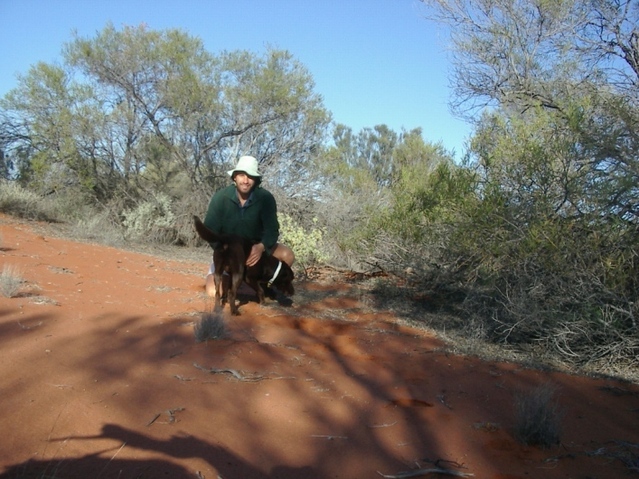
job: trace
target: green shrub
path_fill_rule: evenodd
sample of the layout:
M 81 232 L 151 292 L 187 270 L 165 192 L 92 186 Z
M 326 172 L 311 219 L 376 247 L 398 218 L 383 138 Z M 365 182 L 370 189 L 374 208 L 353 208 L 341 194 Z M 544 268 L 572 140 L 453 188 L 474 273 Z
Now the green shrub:
M 280 215 L 280 241 L 290 247 L 294 252 L 296 257 L 296 261 L 304 267 L 308 267 L 317 262 L 323 262 L 327 260 L 326 255 L 322 252 L 321 247 L 324 234 L 324 230 L 320 227 L 316 227 L 310 230 L 306 230 L 291 217 L 287 215 Z M 317 220 L 315 217 L 312 224 L 317 225 Z
M 172 200 L 166 195 L 160 193 L 150 200 L 142 202 L 132 209 L 123 211 L 124 220 L 123 223 L 125 230 L 125 236 L 130 239 L 137 240 L 143 239 L 147 241 L 163 243 L 173 243 L 176 237 L 175 225 L 176 217 L 172 210 Z

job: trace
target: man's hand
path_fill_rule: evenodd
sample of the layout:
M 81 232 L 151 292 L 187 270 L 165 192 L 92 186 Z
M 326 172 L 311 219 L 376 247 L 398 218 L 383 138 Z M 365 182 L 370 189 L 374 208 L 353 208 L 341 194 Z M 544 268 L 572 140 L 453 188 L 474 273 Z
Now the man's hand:
M 258 243 L 253 246 L 249 255 L 246 261 L 246 265 L 250 267 L 256 264 L 260 259 L 262 255 L 265 250 L 265 246 L 261 243 Z

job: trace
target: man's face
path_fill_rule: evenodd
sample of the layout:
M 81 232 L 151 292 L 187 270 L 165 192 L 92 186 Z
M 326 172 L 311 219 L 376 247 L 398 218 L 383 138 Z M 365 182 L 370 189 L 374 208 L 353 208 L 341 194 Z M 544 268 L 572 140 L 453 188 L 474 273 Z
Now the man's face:
M 252 189 L 255 184 L 255 179 L 254 179 L 243 172 L 237 172 L 234 179 L 238 192 L 242 195 L 248 195 Z

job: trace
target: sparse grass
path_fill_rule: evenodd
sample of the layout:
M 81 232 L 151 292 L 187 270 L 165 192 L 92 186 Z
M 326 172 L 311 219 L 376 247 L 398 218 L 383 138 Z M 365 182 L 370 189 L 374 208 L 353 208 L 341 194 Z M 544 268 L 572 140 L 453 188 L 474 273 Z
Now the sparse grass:
M 13 298 L 19 293 L 24 281 L 18 268 L 12 265 L 5 264 L 0 275 L 0 293 L 7 298 Z
M 560 434 L 562 414 L 558 403 L 555 398 L 556 388 L 550 384 L 543 384 L 530 391 L 521 391 L 516 394 L 515 403 L 515 437 L 524 444 L 547 448 L 560 443 Z
M 221 339 L 227 336 L 227 333 L 225 325 L 221 312 L 217 311 L 210 313 L 203 313 L 199 322 L 195 324 L 194 332 L 195 338 L 197 342 L 202 342 L 210 340 Z

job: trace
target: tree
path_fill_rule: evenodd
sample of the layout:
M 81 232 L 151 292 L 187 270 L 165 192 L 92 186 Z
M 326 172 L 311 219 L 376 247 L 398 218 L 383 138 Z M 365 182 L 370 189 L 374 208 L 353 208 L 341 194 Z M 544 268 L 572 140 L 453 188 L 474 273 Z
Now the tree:
M 429 17 L 450 26 L 453 49 L 454 105 L 460 113 L 477 106 L 515 104 L 517 108 L 539 106 L 561 110 L 572 93 L 587 90 L 594 85 L 610 85 L 620 93 L 628 93 L 636 100 L 639 55 L 638 30 L 639 10 L 633 0 L 421 0 L 430 7 Z
M 474 115 L 483 106 L 499 107 L 508 117 L 526 119 L 525 113 L 531 109 L 540 108 L 553 113 L 555 126 L 571 134 L 581 162 L 580 168 L 587 169 L 591 188 L 589 192 L 591 207 L 634 223 L 639 222 L 639 162 L 635 153 L 639 147 L 639 67 L 639 8 L 632 0 L 566 0 L 562 1 L 460 0 L 423 0 L 435 9 L 432 17 L 451 26 L 454 49 L 454 108 L 461 114 Z
M 639 8 L 634 0 L 422 0 L 432 8 L 430 15 L 450 27 L 455 68 L 453 74 L 455 111 L 476 121 L 477 129 L 470 148 L 470 165 L 478 173 L 477 194 L 480 201 L 474 208 L 466 209 L 450 240 L 455 250 L 449 262 L 459 264 L 457 279 L 466 284 L 470 293 L 465 303 L 473 317 L 481 316 L 481 330 L 494 340 L 543 344 L 575 362 L 614 357 L 626 361 L 636 359 L 637 343 L 637 226 L 639 222 L 639 134 L 639 99 L 638 40 Z
M 324 108 L 308 71 L 287 52 L 270 49 L 261 57 L 249 52 L 223 52 L 217 56 L 205 51 L 201 41 L 178 30 L 152 31 L 143 25 L 116 30 L 111 24 L 93 38 L 77 37 L 64 48 L 63 67 L 41 64 L 19 79 L 19 86 L 7 95 L 0 106 L 16 132 L 10 142 L 11 147 L 30 151 L 22 168 L 24 180 L 33 185 L 42 183 L 44 189 L 60 187 L 51 177 L 61 177 L 62 183 L 79 185 L 101 202 L 122 194 L 133 199 L 159 192 L 185 196 L 199 190 L 204 196 L 227 179 L 225 171 L 233 165 L 238 155 L 250 153 L 257 157 L 265 168 L 282 171 L 287 179 L 297 181 L 294 166 L 303 167 L 322 140 L 330 117 Z
M 318 159 L 317 164 L 322 179 L 318 205 L 323 221 L 327 226 L 326 237 L 331 239 L 332 259 L 342 265 L 346 264 L 354 269 L 367 269 L 372 263 L 377 268 L 400 270 L 406 266 L 408 244 L 421 248 L 425 235 L 425 216 L 431 204 L 427 201 L 421 202 L 432 185 L 429 179 L 442 163 L 452 163 L 452 156 L 440 145 L 433 145 L 425 141 L 419 128 L 408 131 L 395 132 L 385 125 L 377 125 L 372 128 L 364 128 L 355 134 L 352 129 L 344 125 L 336 125 L 333 135 L 333 142 Z

